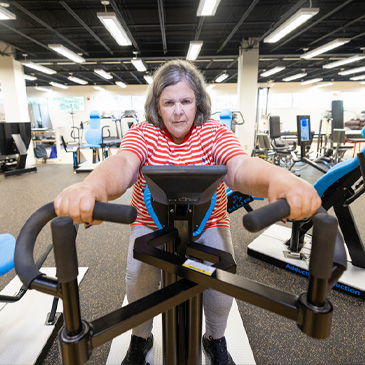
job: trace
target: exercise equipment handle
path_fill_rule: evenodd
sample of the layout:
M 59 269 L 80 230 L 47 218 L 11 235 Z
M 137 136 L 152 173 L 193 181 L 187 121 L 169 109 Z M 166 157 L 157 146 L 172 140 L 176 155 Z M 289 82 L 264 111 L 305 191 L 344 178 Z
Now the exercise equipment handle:
M 285 199 L 281 199 L 277 201 L 260 208 L 256 209 L 249 213 L 243 216 L 243 224 L 246 229 L 251 232 L 257 232 L 289 216 L 290 214 L 290 207 Z
M 54 208 L 54 203 L 50 202 L 39 209 L 28 219 L 21 230 L 16 243 L 14 260 L 15 264 L 15 269 L 20 279 L 24 284 L 28 288 L 31 283 L 42 274 L 37 268 L 33 258 L 33 252 L 37 237 L 44 226 L 56 216 Z M 95 205 L 93 213 L 93 219 L 97 220 L 106 221 L 117 223 L 130 224 L 136 219 L 137 213 L 134 207 L 127 205 L 108 204 L 108 203 L 95 202 Z

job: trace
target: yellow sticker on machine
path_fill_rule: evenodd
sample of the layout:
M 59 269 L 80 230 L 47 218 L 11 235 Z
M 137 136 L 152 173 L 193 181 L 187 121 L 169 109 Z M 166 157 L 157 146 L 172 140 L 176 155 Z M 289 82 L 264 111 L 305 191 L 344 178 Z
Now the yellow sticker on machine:
M 217 269 L 215 268 L 199 262 L 191 260 L 192 259 L 188 259 L 184 262 L 183 266 L 190 269 L 201 273 L 206 275 L 211 276 L 214 272 Z

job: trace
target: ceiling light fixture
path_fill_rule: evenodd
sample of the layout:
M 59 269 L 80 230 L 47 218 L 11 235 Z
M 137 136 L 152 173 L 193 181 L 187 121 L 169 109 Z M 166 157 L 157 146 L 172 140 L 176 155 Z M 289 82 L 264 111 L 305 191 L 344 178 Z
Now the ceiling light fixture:
M 315 79 L 311 79 L 301 82 L 301 85 L 306 85 L 322 81 L 324 79 L 322 78 L 313 78 Z
M 69 76 L 68 78 L 69 80 L 79 84 L 84 85 L 88 84 L 89 83 L 85 80 L 83 80 L 79 78 L 73 76 Z
M 29 81 L 33 81 L 37 80 L 37 77 L 32 76 L 30 75 L 24 74 L 24 79 Z
M 93 88 L 99 91 L 105 91 L 105 89 L 103 87 L 99 86 L 95 85 L 97 86 L 93 86 Z
M 126 88 L 127 86 L 124 82 L 120 81 L 116 81 L 115 84 L 118 86 L 122 88 Z
M 215 82 L 219 83 L 227 79 L 229 75 L 225 72 L 224 72 L 218 76 L 215 80 Z
M 196 60 L 199 54 L 202 47 L 203 43 L 202 41 L 190 41 L 188 52 L 186 58 L 188 60 Z
M 82 63 L 86 61 L 85 59 L 67 48 L 60 44 L 48 44 L 48 47 L 55 51 L 56 52 L 77 63 Z
M 362 67 L 356 67 L 358 68 L 351 69 L 344 71 L 339 72 L 338 74 L 341 75 L 347 75 L 351 74 L 365 71 L 365 66 L 360 66 Z
M 97 13 L 97 16 L 110 33 L 120 46 L 128 46 L 132 45 L 132 43 L 128 36 L 126 32 L 123 28 L 114 12 L 107 12 L 103 13 Z
M 51 81 L 52 82 L 49 82 L 50 85 L 55 87 L 64 89 L 68 89 L 68 86 L 66 85 Z
M 352 77 L 349 79 L 352 81 L 362 80 L 365 79 L 365 74 L 361 75 L 360 75 Z
M 54 74 L 58 73 L 56 71 L 45 67 L 41 65 L 26 61 L 22 63 L 23 65 L 24 66 L 34 69 L 47 74 L 52 75 L 50 74 Z
M 313 87 L 318 88 L 325 87 L 333 85 L 333 82 L 324 82 L 326 83 L 321 83 L 313 86 Z
M 35 89 L 39 91 L 48 92 L 52 92 L 53 90 L 47 88 L 36 86 Z
M 285 67 L 283 66 L 278 66 L 274 68 L 264 72 L 261 74 L 259 75 L 262 77 L 267 77 L 274 74 L 279 72 L 285 69 Z
M 152 84 L 153 80 L 153 77 L 149 75 L 145 75 L 143 76 L 146 81 L 148 84 Z
M 326 52 L 337 47 L 338 47 L 351 41 L 351 39 L 349 38 L 339 38 L 312 50 L 308 52 L 307 52 L 300 56 L 301 58 L 308 59 L 312 58 L 318 55 Z
M 275 43 L 297 28 L 315 15 L 319 12 L 319 8 L 302 8 L 292 16 L 269 35 L 264 39 L 264 43 Z
M 139 52 L 134 52 L 135 54 L 135 56 L 131 61 L 134 66 L 138 71 L 143 72 L 147 71 L 147 69 L 143 61 L 142 60 L 137 58 L 137 53 Z
M 0 5 L 0 20 L 14 20 L 16 19 L 16 15 L 9 11 L 2 5 L 1 7 Z
M 200 0 L 197 11 L 197 16 L 211 16 L 215 15 L 217 8 L 221 0 Z
M 295 80 L 299 78 L 301 78 L 307 76 L 307 73 L 299 73 L 294 75 L 293 75 L 282 79 L 282 81 L 288 82 L 289 81 Z
M 111 74 L 107 72 L 102 69 L 94 69 L 94 72 L 100 76 L 106 79 L 111 79 L 114 77 Z
M 323 68 L 329 69 L 333 68 L 357 61 L 365 58 L 365 56 L 356 55 L 342 60 L 341 60 L 331 63 L 324 65 L 323 64 Z

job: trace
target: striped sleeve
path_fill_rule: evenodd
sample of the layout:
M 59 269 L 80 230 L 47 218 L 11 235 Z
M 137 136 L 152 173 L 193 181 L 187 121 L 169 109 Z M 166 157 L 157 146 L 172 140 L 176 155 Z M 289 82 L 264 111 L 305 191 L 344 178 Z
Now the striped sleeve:
M 140 123 L 128 130 L 128 132 L 123 136 L 118 152 L 124 151 L 128 151 L 132 152 L 137 155 L 140 160 L 142 165 L 146 161 L 148 154 L 148 150 L 147 143 L 145 139 L 143 131 L 145 123 Z
M 235 156 L 239 155 L 246 154 L 243 149 L 238 139 L 231 130 L 229 130 L 226 126 L 222 125 L 217 128 L 215 140 L 213 146 L 213 154 L 216 165 L 226 165 L 229 159 Z

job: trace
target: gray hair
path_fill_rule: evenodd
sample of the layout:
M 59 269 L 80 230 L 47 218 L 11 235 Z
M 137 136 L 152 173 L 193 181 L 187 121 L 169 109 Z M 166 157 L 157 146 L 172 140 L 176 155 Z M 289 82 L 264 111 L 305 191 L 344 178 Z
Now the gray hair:
M 181 60 L 171 60 L 164 64 L 155 72 L 153 82 L 149 87 L 145 104 L 145 116 L 147 121 L 164 129 L 164 124 L 159 112 L 159 103 L 160 97 L 164 89 L 169 86 L 174 85 L 183 80 L 186 81 L 194 92 L 197 106 L 197 110 L 194 122 L 194 125 L 201 125 L 211 117 L 211 100 L 206 88 L 206 84 L 203 76 L 196 66 L 189 61 Z

